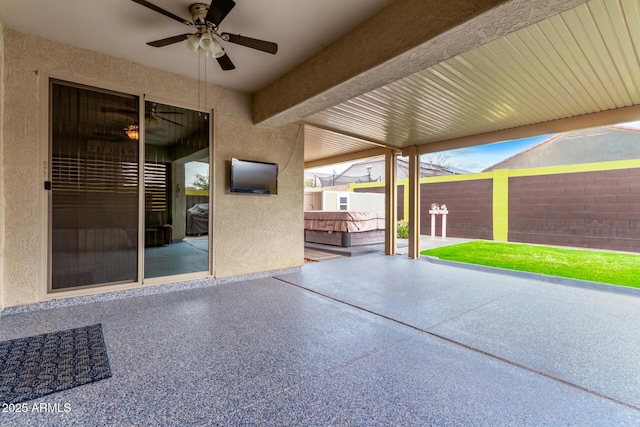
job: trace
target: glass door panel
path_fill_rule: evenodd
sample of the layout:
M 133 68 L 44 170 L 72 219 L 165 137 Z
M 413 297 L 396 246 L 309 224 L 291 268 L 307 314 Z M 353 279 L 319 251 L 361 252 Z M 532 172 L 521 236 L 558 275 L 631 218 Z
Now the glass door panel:
M 149 278 L 209 271 L 209 123 L 207 114 L 173 106 L 145 101 L 145 226 L 144 277 Z
M 50 262 L 50 290 L 58 290 L 104 284 L 137 281 L 138 179 L 139 147 L 137 133 L 128 135 L 126 131 L 137 130 L 139 113 L 139 97 L 103 91 L 52 80 L 50 93 L 51 101 L 51 184 L 50 213 L 51 235 Z

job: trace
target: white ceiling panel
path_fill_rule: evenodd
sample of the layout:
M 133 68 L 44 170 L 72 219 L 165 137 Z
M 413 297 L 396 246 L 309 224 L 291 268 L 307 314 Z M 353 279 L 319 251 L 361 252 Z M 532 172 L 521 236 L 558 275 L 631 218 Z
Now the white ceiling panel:
M 332 130 L 397 148 L 426 144 L 590 114 L 640 104 L 640 0 L 594 0 L 486 44 L 418 73 L 310 116 L 305 122 L 309 125 Z M 304 145 L 307 152 L 312 154 L 314 141 L 310 140 Z
M 378 147 L 378 146 L 356 138 L 337 133 L 308 126 L 305 126 L 305 162 L 309 162 L 322 159 L 349 154 L 356 153 Z

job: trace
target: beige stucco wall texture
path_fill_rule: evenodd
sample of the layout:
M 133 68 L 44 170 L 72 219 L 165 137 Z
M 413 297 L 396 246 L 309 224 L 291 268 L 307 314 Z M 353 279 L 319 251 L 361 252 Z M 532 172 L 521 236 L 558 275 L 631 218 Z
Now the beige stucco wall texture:
M 4 238 L 5 234 L 4 229 L 4 204 L 5 197 L 3 172 L 4 170 L 3 164 L 4 128 L 3 124 L 4 122 L 4 77 L 4 38 L 0 36 L 0 311 L 3 307 L 4 301 L 3 295 L 4 271 Z M 0 35 L 3 31 L 3 27 L 0 22 Z
M 4 307 L 34 303 L 42 299 L 46 289 L 45 267 L 47 244 L 42 237 L 46 235 L 46 194 L 43 185 L 47 171 L 47 122 L 42 103 L 47 101 L 42 91 L 49 77 L 138 94 L 142 93 L 166 103 L 202 108 L 203 94 L 198 94 L 198 81 L 108 56 L 4 28 L 4 100 L 2 104 L 2 131 L 0 176 L 3 187 L 4 210 L 0 212 L 0 230 L 4 237 L 4 270 L 0 269 L 0 298 Z M 206 93 L 207 109 L 213 109 L 213 220 L 212 241 L 214 253 L 214 275 L 219 278 L 300 266 L 303 262 L 303 133 L 299 125 L 291 125 L 276 129 L 256 126 L 251 121 L 251 95 L 208 84 Z M 229 194 L 228 189 L 227 163 L 232 156 L 279 163 L 280 169 L 278 195 L 266 196 Z

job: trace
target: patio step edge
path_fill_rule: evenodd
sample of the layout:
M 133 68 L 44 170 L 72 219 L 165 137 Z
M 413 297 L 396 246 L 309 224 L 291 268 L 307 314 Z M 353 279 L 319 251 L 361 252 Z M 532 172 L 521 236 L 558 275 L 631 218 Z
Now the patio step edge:
M 476 271 L 492 273 L 533 280 L 580 288 L 614 293 L 632 296 L 640 298 L 640 288 L 635 288 L 598 282 L 563 277 L 550 275 L 512 270 L 497 267 L 493 267 L 456 261 L 443 260 L 434 256 L 422 256 L 421 258 L 428 262 L 436 264 L 452 266 Z

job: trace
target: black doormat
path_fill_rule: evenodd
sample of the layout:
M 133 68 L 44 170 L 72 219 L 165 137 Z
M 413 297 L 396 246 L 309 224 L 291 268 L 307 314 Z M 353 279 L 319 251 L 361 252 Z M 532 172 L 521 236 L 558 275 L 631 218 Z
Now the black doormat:
M 100 324 L 0 342 L 0 403 L 19 403 L 110 377 L 111 373 L 102 331 L 101 324 Z

